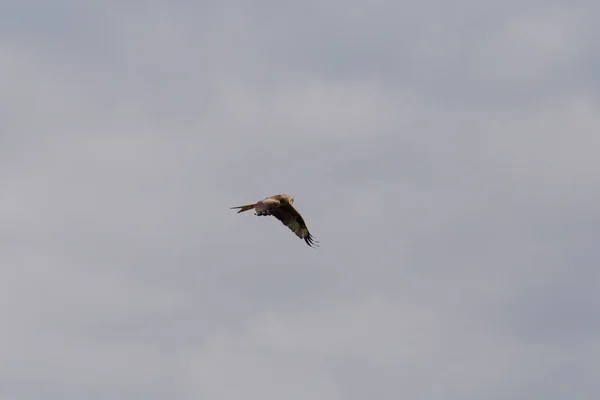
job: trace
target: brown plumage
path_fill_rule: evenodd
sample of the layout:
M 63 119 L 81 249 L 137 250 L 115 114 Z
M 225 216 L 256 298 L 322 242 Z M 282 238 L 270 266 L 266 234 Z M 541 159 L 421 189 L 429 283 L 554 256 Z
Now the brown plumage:
M 300 213 L 292 206 L 294 198 L 285 194 L 278 194 L 248 205 L 233 207 L 230 209 L 239 209 L 238 213 L 250 210 L 255 208 L 255 215 L 260 216 L 267 216 L 271 215 L 275 217 L 279 220 L 291 230 L 300 238 L 304 240 L 311 247 L 318 246 L 317 242 L 310 233 Z

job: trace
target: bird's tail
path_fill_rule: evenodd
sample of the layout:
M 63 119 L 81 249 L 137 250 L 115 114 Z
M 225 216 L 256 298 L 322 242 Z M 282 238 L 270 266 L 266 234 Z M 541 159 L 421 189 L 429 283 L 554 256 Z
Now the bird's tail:
M 238 213 L 239 213 L 253 209 L 255 207 L 256 203 L 254 203 L 250 204 L 241 206 L 231 207 L 231 209 L 239 209 Z

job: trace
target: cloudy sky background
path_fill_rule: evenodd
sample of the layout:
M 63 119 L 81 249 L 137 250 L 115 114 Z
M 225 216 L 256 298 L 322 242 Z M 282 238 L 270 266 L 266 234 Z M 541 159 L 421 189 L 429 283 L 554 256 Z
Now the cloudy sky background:
M 600 44 L 596 1 L 352 1 L 254 2 L 29 1 L 3 0 L 0 13 L 0 399 L 381 399 L 597 399 L 600 393 Z M 227 208 L 282 192 L 291 194 L 322 247 L 311 250 L 276 220 L 236 214 Z

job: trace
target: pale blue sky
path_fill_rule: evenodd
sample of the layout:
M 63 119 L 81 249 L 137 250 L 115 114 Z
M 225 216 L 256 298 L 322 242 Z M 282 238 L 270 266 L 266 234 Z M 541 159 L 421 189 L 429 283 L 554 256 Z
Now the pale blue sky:
M 533 1 L 320 2 L 80 2 L 4 1 L 0 6 L 0 357 L 0 399 L 304 399 L 529 400 L 596 399 L 600 394 L 600 202 L 600 188 L 599 5 L 591 1 L 561 2 Z M 276 220 L 235 213 L 228 208 L 282 192 L 291 194 L 321 247 L 311 250 Z

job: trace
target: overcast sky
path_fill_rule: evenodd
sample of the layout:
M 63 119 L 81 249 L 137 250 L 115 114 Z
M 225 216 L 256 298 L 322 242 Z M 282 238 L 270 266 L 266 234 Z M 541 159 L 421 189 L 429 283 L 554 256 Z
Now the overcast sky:
M 593 1 L 312 1 L 51 1 L 4 0 L 0 4 L 0 400 L 190 399 L 463 400 L 598 399 L 600 392 L 600 3 Z M 311 249 L 277 220 L 236 213 L 228 208 L 279 193 L 290 193 L 321 248 Z

